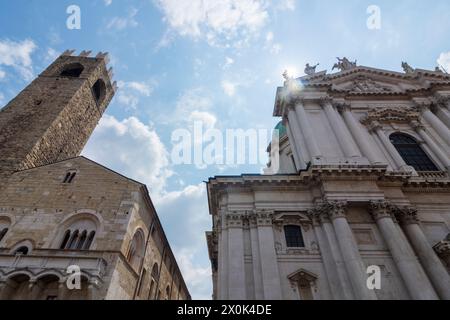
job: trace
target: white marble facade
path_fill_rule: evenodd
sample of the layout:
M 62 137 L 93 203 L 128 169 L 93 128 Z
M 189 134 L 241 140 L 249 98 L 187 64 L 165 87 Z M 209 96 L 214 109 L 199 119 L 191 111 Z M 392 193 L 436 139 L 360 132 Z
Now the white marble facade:
M 418 69 L 404 73 L 382 70 L 350 64 L 342 67 L 339 73 L 317 72 L 298 79 L 286 79 L 285 85 L 277 90 L 274 116 L 281 117 L 286 130 L 280 141 L 280 167 L 276 175 L 249 175 L 211 178 L 208 183 L 209 206 L 214 229 L 206 234 L 213 269 L 214 299 L 229 299 L 450 299 L 450 177 L 450 76 L 441 72 Z M 371 290 L 367 288 L 368 266 L 378 266 L 381 271 L 381 289 Z M 288 246 L 287 225 L 300 227 L 303 243 Z

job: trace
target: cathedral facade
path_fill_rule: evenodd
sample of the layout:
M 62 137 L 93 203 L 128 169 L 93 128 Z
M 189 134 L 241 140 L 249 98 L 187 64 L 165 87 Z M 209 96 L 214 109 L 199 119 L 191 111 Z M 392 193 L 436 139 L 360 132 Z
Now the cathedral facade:
M 85 51 L 75 57 L 72 51 L 66 51 L 15 98 L 0 111 L 0 299 L 7 300 L 31 299 L 36 300 L 72 299 L 77 300 L 129 299 L 140 300 L 183 300 L 191 298 L 145 185 L 126 177 L 80 155 L 82 150 L 115 93 L 116 85 L 112 81 L 112 69 L 107 70 L 108 54 L 99 53 L 95 58 Z
M 412 68 L 403 62 L 404 73 L 361 66 L 344 58 L 335 65 L 340 71 L 335 73 L 317 72 L 310 66 L 305 77 L 294 79 L 287 77 L 283 87 L 278 88 L 273 115 L 283 120 L 278 126 L 280 137 L 277 147 L 269 146 L 271 161 L 268 166 L 276 169 L 276 174 L 266 175 L 217 176 L 209 179 L 207 186 L 213 229 L 206 234 L 213 273 L 214 299 L 350 300 L 355 299 L 373 300 L 410 299 L 425 300 L 450 299 L 450 76 L 437 69 L 432 71 Z M 374 286 L 372 280 L 377 277 L 380 283 Z

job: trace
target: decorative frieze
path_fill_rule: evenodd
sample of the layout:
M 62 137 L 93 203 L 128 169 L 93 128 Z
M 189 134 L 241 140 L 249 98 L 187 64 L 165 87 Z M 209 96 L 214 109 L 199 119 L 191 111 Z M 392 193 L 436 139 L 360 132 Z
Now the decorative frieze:
M 420 114 L 416 108 L 407 108 L 398 106 L 400 107 L 377 108 L 373 108 L 368 111 L 368 115 L 361 120 L 364 125 L 369 126 L 375 122 L 382 123 L 408 123 L 412 121 L 419 121 Z

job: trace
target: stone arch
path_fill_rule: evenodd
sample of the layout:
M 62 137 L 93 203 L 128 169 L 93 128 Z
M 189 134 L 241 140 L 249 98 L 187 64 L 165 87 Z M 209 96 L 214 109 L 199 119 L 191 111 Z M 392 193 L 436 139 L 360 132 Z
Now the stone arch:
M 84 211 L 78 212 L 71 215 L 62 221 L 55 232 L 51 246 L 51 248 L 77 250 L 87 250 L 95 248 L 95 237 L 98 235 L 102 225 L 101 221 L 96 214 L 89 213 Z
M 129 246 L 126 257 L 131 266 L 136 270 L 138 270 L 141 264 L 144 257 L 145 245 L 145 236 L 144 232 L 141 228 L 137 228 L 137 229 L 134 234 Z
M 10 252 L 12 254 L 22 253 L 24 255 L 31 253 L 35 246 L 35 241 L 31 239 L 25 239 L 16 243 L 12 248 Z M 25 252 L 21 249 L 25 248 L 28 250 Z
M 29 285 L 30 281 L 33 277 L 31 273 L 26 271 L 17 271 L 13 272 L 7 276 L 7 287 L 3 290 L 7 290 L 5 291 L 4 296 L 6 300 L 24 300 L 29 299 Z
M 106 85 L 103 79 L 98 79 L 94 84 L 92 87 L 92 91 L 94 99 L 97 103 L 97 104 L 101 104 L 105 98 L 106 96 Z
M 54 300 L 58 299 L 59 291 L 59 284 L 61 280 L 61 276 L 58 273 L 49 271 L 42 274 L 37 278 L 35 284 L 34 283 L 35 288 L 31 291 L 32 296 L 31 298 L 35 300 Z
M 12 222 L 10 217 L 9 219 L 9 217 L 5 215 L 1 215 L 0 218 L 0 244 L 2 241 L 6 236 L 9 231 L 10 231 Z
M 73 62 L 75 63 L 70 63 L 62 67 L 60 72 L 60 76 L 63 77 L 79 78 L 84 70 L 84 66 L 81 63 L 77 62 Z

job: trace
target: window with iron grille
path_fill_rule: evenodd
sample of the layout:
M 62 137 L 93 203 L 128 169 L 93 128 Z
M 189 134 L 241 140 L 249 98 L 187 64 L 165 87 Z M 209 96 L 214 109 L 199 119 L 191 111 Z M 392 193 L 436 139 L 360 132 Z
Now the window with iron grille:
M 429 171 L 440 171 L 437 167 L 431 160 L 418 143 L 415 139 L 407 135 L 399 133 L 395 133 L 390 136 L 390 140 L 404 160 L 407 165 L 412 166 L 415 170 L 420 172 Z
M 285 234 L 286 242 L 287 247 L 292 248 L 299 248 L 304 247 L 304 242 L 301 229 L 300 226 L 290 225 L 286 225 L 288 226 L 284 226 L 284 230 Z

